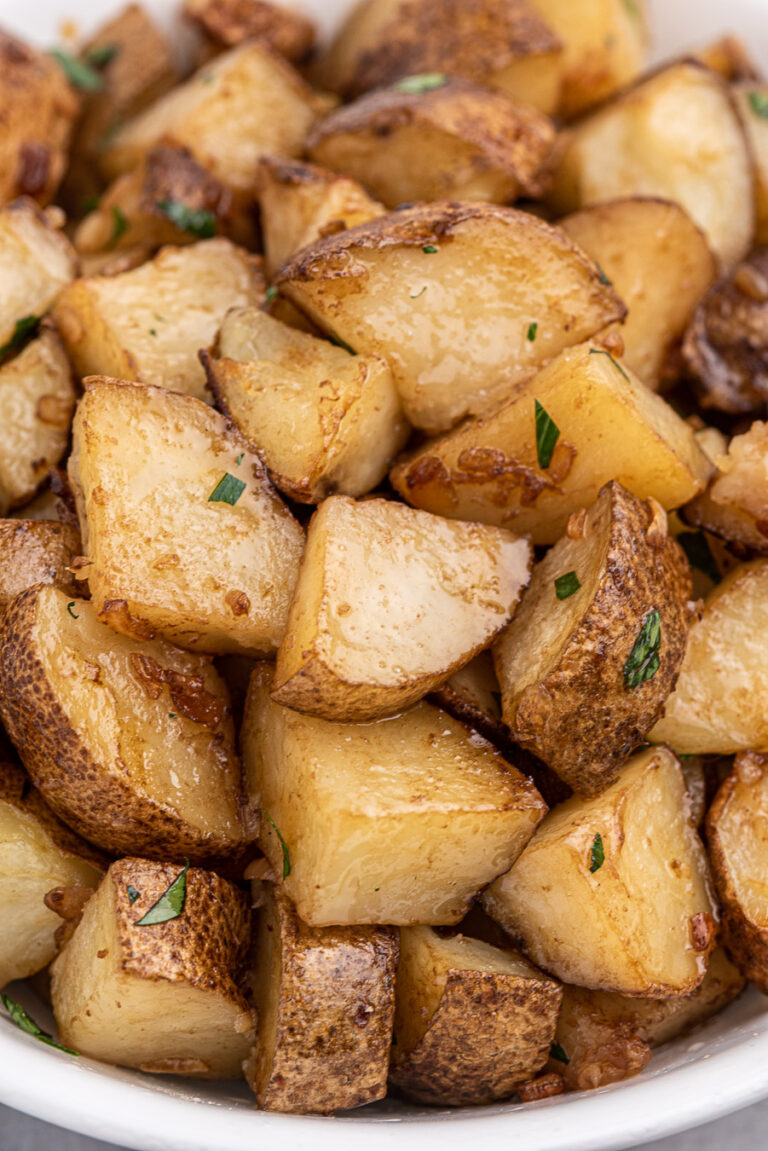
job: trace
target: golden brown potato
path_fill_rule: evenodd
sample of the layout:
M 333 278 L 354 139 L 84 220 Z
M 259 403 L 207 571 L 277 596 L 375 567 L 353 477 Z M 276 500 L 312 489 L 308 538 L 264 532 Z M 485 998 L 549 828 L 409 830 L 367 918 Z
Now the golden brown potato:
M 376 91 L 332 113 L 313 127 L 306 144 L 309 157 L 324 167 L 358 179 L 388 208 L 419 200 L 461 199 L 509 203 L 522 196 L 537 197 L 545 190 L 552 172 L 555 129 L 551 121 L 531 106 L 512 102 L 509 98 L 465 79 L 444 77 L 422 79 L 420 91 L 418 78 Z
M 182 248 L 168 247 L 140 267 L 114 275 L 94 275 L 75 280 L 60 296 L 52 313 L 76 372 L 81 376 L 104 375 L 168 388 L 204 398 L 205 374 L 197 356 L 200 349 L 213 343 L 220 324 L 229 308 L 261 303 L 264 289 L 260 259 L 222 239 L 209 239 Z
M 617 481 L 605 486 L 585 517 L 574 517 L 568 532 L 536 567 L 517 614 L 494 648 L 494 660 L 502 692 L 503 717 L 514 739 L 550 766 L 575 792 L 594 796 L 611 783 L 629 752 L 640 744 L 663 711 L 664 703 L 674 686 L 685 652 L 692 590 L 688 565 L 681 548 L 669 535 L 664 510 L 629 494 Z M 578 724 L 568 723 L 577 714 Z
M 483 650 L 471 661 L 452 675 L 441 687 L 431 694 L 431 701 L 447 711 L 457 719 L 476 730 L 501 750 L 500 742 L 509 734 L 502 720 L 501 703 L 501 691 L 495 671 L 491 650 Z
M 754 162 L 756 227 L 755 232 L 755 240 L 759 245 L 768 244 L 768 84 L 751 79 L 736 85 L 732 90 L 752 152 Z
M 704 848 L 687 818 L 684 779 L 677 759 L 667 748 L 650 748 L 630 759 L 618 779 L 598 797 L 586 800 L 574 797 L 551 811 L 512 868 L 488 888 L 481 899 L 486 910 L 512 937 L 522 939 L 531 961 L 563 981 L 592 989 L 657 999 L 689 994 L 702 982 L 715 938 L 715 910 Z
M 294 63 L 301 63 L 310 53 L 315 43 L 315 30 L 313 24 L 298 11 L 262 0 L 185 0 L 182 15 L 201 31 L 210 45 L 218 49 L 233 47 L 247 40 L 256 40 Z
M 664 717 L 648 735 L 653 742 L 668 743 L 680 754 L 730 754 L 742 750 L 768 751 L 768 655 L 764 641 L 764 630 L 768 624 L 768 560 L 763 559 L 736 566 L 709 595 L 703 610 L 690 629 L 686 654 L 675 689 L 667 701 Z
M 398 954 L 398 934 L 393 928 L 372 926 L 310 927 L 304 924 L 280 887 L 264 883 L 255 950 L 254 1001 L 259 1017 L 258 1039 L 245 1066 L 246 1077 L 262 1110 L 310 1114 L 326 1114 L 363 1105 L 385 1097 L 395 1003 L 395 977 Z
M 525 0 L 416 0 L 368 0 L 354 8 L 327 51 L 320 58 L 316 72 L 324 87 L 352 98 L 410 76 L 440 73 L 467 77 L 553 114 L 559 102 L 561 81 L 560 59 L 562 46 L 560 40 Z
M 768 554 L 768 423 L 754 422 L 748 431 L 731 439 L 726 452 L 716 458 L 717 474 L 705 492 L 684 509 L 684 517 L 687 523 L 703 528 L 728 541 L 741 545 L 759 554 Z
M 70 597 L 78 595 L 77 586 L 72 570 L 73 562 L 82 550 L 79 532 L 71 525 L 58 522 L 23 520 L 0 520 L 0 616 L 5 607 L 24 590 L 38 583 L 52 584 Z
M 85 553 L 91 562 L 83 569 L 98 617 L 117 630 L 139 638 L 159 632 L 182 647 L 217 653 L 259 654 L 274 651 L 283 639 L 305 535 L 270 485 L 262 463 L 226 419 L 198 400 L 160 388 L 150 388 L 102 378 L 90 381 L 75 420 L 69 475 L 77 502 Z M 118 442 L 113 434 L 116 426 L 123 429 Z
M 446 430 L 467 414 L 484 414 L 506 400 L 518 384 L 561 350 L 587 338 L 606 325 L 623 318 L 627 310 L 593 264 L 560 231 L 529 214 L 494 204 L 440 203 L 413 206 L 310 245 L 283 268 L 275 281 L 280 290 L 321 328 L 362 354 L 380 354 L 390 362 L 408 420 L 431 434 Z
M 634 86 L 572 128 L 549 201 L 557 212 L 566 213 L 598 202 L 633 195 L 657 196 L 679 203 L 703 231 L 714 254 L 726 269 L 733 266 L 748 253 L 754 233 L 753 166 L 749 148 L 730 90 L 719 75 L 690 59 L 667 66 Z
M 501 529 L 481 525 L 452 523 L 391 501 L 375 499 L 359 502 L 337 495 L 324 501 L 312 520 L 284 639 L 278 652 L 273 698 L 280 704 L 327 719 L 359 723 L 401 710 L 445 682 L 454 672 L 490 643 L 509 621 L 528 582 L 532 555 L 530 544 Z
M 562 994 L 561 986 L 538 971 L 513 950 L 502 950 L 463 935 L 443 937 L 426 926 L 401 928 L 396 1004 L 395 1041 L 392 1051 L 391 1083 L 408 1097 L 422 1103 L 462 1106 L 483 1104 L 506 1098 L 544 1066 L 553 1040 Z
M 654 499 L 667 509 L 677 508 L 703 491 L 715 468 L 697 442 L 692 428 L 601 345 L 584 344 L 561 353 L 533 378 L 518 387 L 511 399 L 490 416 L 467 421 L 451 432 L 416 449 L 391 471 L 391 484 L 410 504 L 443 516 L 495 524 L 531 534 L 535 544 L 553 544 L 564 534 L 570 515 L 593 503 L 603 485 L 615 478 L 639 497 Z
M 246 897 L 236 886 L 212 872 L 134 858 L 126 858 L 112 864 L 96 895 L 88 901 L 81 921 L 52 968 L 52 1001 L 61 1041 L 85 1056 L 144 1071 L 213 1079 L 239 1078 L 255 1029 L 256 1018 L 237 985 L 250 945 L 250 916 Z
M 72 599 L 54 587 L 40 585 L 23 592 L 6 610 L 0 645 L 0 709 L 4 723 L 35 785 L 56 813 L 82 835 L 110 852 L 140 851 L 150 857 L 205 860 L 242 851 L 245 840 L 240 802 L 241 780 L 226 689 L 210 659 L 182 651 L 161 640 L 138 643 L 103 627 L 89 602 Z
M 271 479 L 282 492 L 301 503 L 317 503 L 333 492 L 359 497 L 381 483 L 395 455 L 408 438 L 409 428 L 405 420 L 389 366 L 379 357 L 352 356 L 345 350 L 287 326 L 256 308 L 230 310 L 222 325 L 217 345 L 219 358 L 204 357 L 209 384 L 220 410 L 231 419 L 266 463 Z
M 30 199 L 22 198 L 4 207 L 0 213 L 0 265 L 4 269 L 0 291 L 0 357 L 5 357 L 21 346 L 36 322 L 47 312 L 60 292 L 76 275 L 77 259 L 73 248 L 60 230 L 65 218 L 57 208 L 44 213 Z
M 4 925 L 0 940 L 0 989 L 12 980 L 24 978 L 41 970 L 53 959 L 56 952 L 55 934 L 62 921 L 44 904 L 44 896 L 54 888 L 76 888 L 78 897 L 85 898 L 98 884 L 103 868 L 99 854 L 58 820 L 35 790 L 31 788 L 24 771 L 10 764 L 0 761 L 0 916 Z
M 743 81 L 759 81 L 761 77 L 760 70 L 750 55 L 743 41 L 732 35 L 725 35 L 709 43 L 693 54 L 694 58 L 721 75 L 729 84 L 737 84 Z
M 241 736 L 250 800 L 263 811 L 261 846 L 304 922 L 317 926 L 351 923 L 420 924 L 457 924 L 477 892 L 515 860 L 547 809 L 534 786 L 478 736 L 435 707 L 422 703 L 396 717 L 364 725 L 332 724 L 277 705 L 270 697 L 273 669 L 265 663 L 253 673 Z
M 60 462 L 67 449 L 76 396 L 72 371 L 61 341 L 55 332 L 47 328 L 14 358 L 0 367 L 0 514 L 5 514 L 10 508 L 22 506 L 32 498 L 48 476 L 50 468 Z
M 622 360 L 646 385 L 657 391 L 662 383 L 669 382 L 671 353 L 676 351 L 700 301 L 717 276 L 717 266 L 702 232 L 679 205 L 668 201 L 641 197 L 594 205 L 560 221 L 560 226 L 606 273 L 630 311 L 620 331 L 624 349 Z

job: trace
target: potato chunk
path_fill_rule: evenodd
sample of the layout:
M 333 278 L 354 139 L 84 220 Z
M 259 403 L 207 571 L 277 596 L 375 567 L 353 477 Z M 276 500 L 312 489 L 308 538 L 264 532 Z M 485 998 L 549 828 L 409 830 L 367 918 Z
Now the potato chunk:
M 236 983 L 249 950 L 251 921 L 246 897 L 235 885 L 211 872 L 129 857 L 112 864 L 96 895 L 86 905 L 82 920 L 52 968 L 52 1001 L 61 1041 L 86 1056 L 139 1070 L 209 1079 L 239 1078 L 255 1027 L 255 1018 Z M 142 924 L 155 904 L 173 888 L 173 907 L 161 918 Z
M 532 961 L 565 982 L 593 989 L 658 999 L 691 993 L 703 980 L 715 937 L 713 904 L 706 857 L 701 842 L 687 819 L 685 782 L 678 762 L 668 749 L 660 748 L 645 750 L 630 760 L 617 780 L 596 799 L 572 798 L 553 810 L 511 869 L 487 889 L 481 900 L 487 912 L 514 938 L 521 938 Z
M 250 797 L 264 811 L 261 845 L 303 921 L 316 926 L 353 923 L 455 924 L 463 917 L 473 896 L 517 857 L 547 809 L 535 787 L 483 740 L 437 708 L 423 703 L 396 717 L 364 725 L 331 724 L 280 706 L 270 699 L 272 668 L 265 664 L 253 671 L 241 738 Z
M 264 883 L 255 950 L 254 999 L 259 1019 L 257 1042 L 245 1066 L 246 1077 L 262 1110 L 309 1114 L 326 1114 L 363 1105 L 385 1097 L 395 1003 L 395 977 L 398 953 L 398 934 L 393 928 L 373 926 L 310 927 L 302 922 L 282 889 Z
M 181 646 L 204 652 L 256 654 L 274 651 L 283 639 L 305 534 L 270 486 L 260 460 L 224 418 L 196 399 L 159 388 L 148 388 L 115 380 L 92 380 L 77 411 L 69 472 L 78 507 L 85 552 L 92 563 L 85 569 L 96 613 L 117 630 L 141 637 L 158 631 Z M 119 443 L 114 438 L 114 427 L 123 428 Z
M 4 925 L 0 938 L 0 989 L 13 980 L 24 978 L 41 970 L 53 959 L 56 952 L 55 934 L 62 921 L 44 903 L 44 896 L 55 887 L 77 888 L 84 898 L 89 890 L 98 886 L 102 868 L 98 853 L 61 823 L 34 789 L 28 790 L 29 782 L 22 769 L 0 761 L 0 916 Z
M 517 384 L 561 350 L 591 336 L 603 326 L 624 317 L 626 309 L 594 265 L 562 233 L 529 214 L 497 205 L 440 203 L 414 206 L 313 244 L 282 269 L 276 281 L 278 288 L 319 326 L 360 353 L 381 355 L 390 362 L 408 419 L 431 434 L 445 430 L 467 414 L 488 413 L 509 397 Z
M 710 247 L 724 267 L 731 267 L 747 253 L 753 236 L 755 218 L 752 162 L 742 126 L 726 82 L 717 74 L 691 60 L 670 65 L 642 81 L 584 120 L 572 130 L 550 200 L 557 211 L 567 212 L 602 201 L 633 195 L 659 196 L 679 203 L 706 235 Z
M 40 319 L 51 306 L 60 292 L 75 277 L 77 266 L 76 254 L 58 226 L 64 217 L 53 210 L 46 214 L 28 199 L 18 199 L 0 211 L 0 266 L 4 270 L 0 285 L 0 355 L 5 356 L 14 349 L 33 320 Z
M 240 771 L 225 686 L 209 659 L 180 650 L 160 640 L 140 644 L 103 627 L 91 605 L 50 586 L 37 586 L 22 593 L 6 610 L 0 646 L 0 713 L 30 775 L 53 810 L 79 833 L 110 852 L 140 851 L 151 857 L 209 859 L 243 850 Z
M 768 83 L 762 82 L 747 81 L 734 86 L 733 92 L 746 134 L 752 149 L 755 169 L 755 202 L 756 222 L 755 241 L 760 245 L 768 244 L 768 117 L 765 112 L 768 107 Z
M 699 303 L 717 275 L 717 266 L 703 233 L 677 203 L 655 199 L 635 197 L 592 206 L 560 221 L 560 226 L 606 273 L 629 309 L 629 314 L 620 332 L 624 348 L 622 360 L 646 385 L 657 391 L 661 384 L 669 382 L 671 354 L 676 351 Z
M 611 782 L 629 752 L 641 743 L 661 713 L 684 658 L 692 590 L 688 564 L 680 547 L 667 533 L 666 518 L 660 508 L 637 499 L 615 482 L 606 486 L 582 522 L 575 524 L 534 569 L 530 586 L 514 619 L 494 648 L 495 664 L 502 691 L 503 715 L 514 739 L 549 765 L 563 780 L 581 794 L 596 795 Z M 578 715 L 578 724 L 567 723 L 572 715 Z
M 430 1104 L 462 1106 L 489 1103 L 510 1096 L 519 1084 L 533 1077 L 545 1064 L 554 1035 L 562 994 L 561 987 L 529 964 L 516 952 L 502 950 L 463 935 L 445 937 L 424 926 L 402 928 L 397 984 L 396 1021 L 390 1082 L 411 1099 Z
M 313 24 L 299 12 L 275 3 L 270 3 L 265 0 L 184 0 L 183 15 L 201 31 L 210 45 L 217 47 L 233 47 L 247 40 L 256 40 L 294 63 L 301 63 L 310 53 L 314 45 L 315 31 Z
M 16 520 L 0 520 L 0 616 L 9 603 L 24 590 L 38 583 L 52 584 L 71 597 L 79 594 L 71 569 L 75 557 L 82 553 L 79 531 L 71 525 L 50 521 Z
M 656 499 L 665 509 L 677 508 L 702 492 L 714 468 L 697 442 L 693 431 L 664 400 L 650 392 L 632 373 L 600 346 L 588 344 L 566 350 L 528 382 L 520 386 L 509 401 L 491 416 L 467 421 L 445 437 L 424 444 L 392 469 L 391 484 L 410 504 L 446 517 L 498 524 L 531 535 L 535 544 L 553 544 L 563 535 L 571 514 L 593 503 L 604 484 L 615 479 L 639 497 Z M 544 435 L 556 439 L 549 459 L 542 449 Z
M 364 721 L 395 712 L 423 697 L 489 644 L 510 619 L 528 580 L 532 555 L 529 543 L 502 530 L 475 524 L 456 525 L 386 500 L 355 501 L 341 496 L 328 498 L 310 523 L 306 549 L 284 639 L 278 653 L 274 698 L 283 705 L 331 720 Z
M 723 455 L 716 457 L 718 472 L 706 492 L 684 509 L 685 521 L 760 554 L 768 554 L 768 423 L 754 422 L 748 432 L 733 437 Z
M 61 295 L 52 313 L 73 364 L 79 376 L 104 375 L 158 385 L 204 398 L 205 373 L 198 359 L 198 350 L 211 344 L 228 309 L 263 302 L 264 285 L 260 260 L 223 239 L 210 239 L 183 248 L 165 247 L 150 262 L 116 275 L 92 275 L 75 280 Z

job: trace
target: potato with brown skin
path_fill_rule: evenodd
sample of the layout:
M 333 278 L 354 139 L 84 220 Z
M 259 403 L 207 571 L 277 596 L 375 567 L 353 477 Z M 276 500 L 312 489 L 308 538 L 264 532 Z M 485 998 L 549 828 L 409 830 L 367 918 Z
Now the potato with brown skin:
M 77 255 L 61 229 L 64 223 L 64 214 L 55 207 L 44 212 L 28 198 L 21 198 L 5 206 L 0 212 L 0 264 L 4 268 L 2 306 L 0 310 L 0 357 L 6 357 L 14 351 L 33 319 L 41 319 L 54 302 L 63 288 L 72 281 L 77 273 Z
M 754 422 L 749 430 L 732 438 L 725 452 L 714 460 L 719 470 L 707 490 L 684 509 L 682 513 L 686 523 L 705 529 L 723 539 L 761 555 L 768 555 L 768 423 Z
M 185 0 L 181 15 L 203 34 L 208 45 L 215 51 L 236 46 L 246 40 L 256 40 L 295 64 L 303 62 L 312 51 L 315 41 L 315 29 L 312 23 L 298 11 L 262 0 Z
M 711 42 L 693 54 L 694 58 L 718 73 L 730 84 L 737 85 L 745 81 L 761 81 L 761 72 L 742 40 L 734 35 L 725 35 Z
M 71 597 L 76 597 L 79 593 L 72 569 L 75 558 L 83 553 L 79 531 L 72 525 L 42 520 L 0 520 L 0 616 L 5 607 L 24 590 L 38 583 L 52 584 Z
M 234 884 L 209 871 L 135 858 L 124 858 L 112 865 L 52 969 L 52 1000 L 61 1042 L 92 1058 L 148 1072 L 182 1075 L 202 1079 L 238 1079 L 255 1030 L 256 1018 L 238 986 L 249 950 L 251 927 L 247 897 Z M 166 894 L 171 903 L 163 918 L 142 924 L 150 911 Z
M 241 855 L 247 846 L 241 806 L 241 774 L 226 690 L 210 659 L 183 651 L 160 640 L 137 643 L 102 626 L 89 602 L 70 598 L 54 587 L 39 585 L 22 593 L 6 609 L 0 645 L 0 711 L 5 725 L 33 781 L 58 816 L 92 842 L 112 852 L 140 851 L 150 857 L 206 860 Z
M 514 739 L 541 759 L 580 795 L 596 795 L 611 783 L 627 755 L 642 742 L 657 720 L 675 683 L 685 652 L 692 591 L 688 565 L 681 548 L 668 533 L 664 510 L 629 494 L 619 483 L 607 484 L 585 517 L 574 517 L 568 532 L 536 567 L 515 617 L 494 648 L 494 660 L 502 692 L 502 713 Z M 567 722 L 572 715 L 578 715 L 578 724 Z
M 506 1098 L 544 1066 L 552 1043 L 562 996 L 561 986 L 534 968 L 515 951 L 499 949 L 463 935 L 443 936 L 426 927 L 401 928 L 397 988 L 395 1034 L 389 1082 L 407 1097 L 421 1103 L 448 1106 L 482 1105 Z
M 302 922 L 282 888 L 260 883 L 258 920 L 251 985 L 259 1020 L 258 1038 L 245 1065 L 245 1076 L 262 1110 L 304 1114 L 327 1114 L 368 1104 L 385 1097 L 395 1002 L 395 977 L 398 954 L 398 935 L 394 928 L 374 926 L 310 927 Z

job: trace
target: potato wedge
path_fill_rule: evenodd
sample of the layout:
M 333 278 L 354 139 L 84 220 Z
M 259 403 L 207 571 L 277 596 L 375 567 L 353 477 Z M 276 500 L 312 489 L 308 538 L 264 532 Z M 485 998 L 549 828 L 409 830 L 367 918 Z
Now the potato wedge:
M 24 590 L 38 583 L 52 584 L 71 597 L 79 595 L 72 569 L 73 562 L 82 550 L 79 532 L 72 525 L 49 521 L 17 520 L 0 520 L 0 616 L 9 603 Z
M 365 725 L 331 724 L 280 706 L 270 698 L 273 669 L 266 663 L 253 672 L 241 736 L 250 800 L 264 812 L 261 846 L 304 922 L 316 926 L 351 923 L 420 924 L 455 924 L 463 917 L 473 896 L 517 857 L 547 808 L 532 784 L 483 740 L 435 707 L 422 703 L 397 717 Z
M 571 133 L 549 201 L 556 211 L 563 214 L 602 201 L 633 195 L 658 196 L 679 203 L 703 232 L 723 268 L 731 268 L 749 251 L 754 231 L 753 167 L 749 147 L 728 86 L 720 76 L 690 59 L 670 65 L 645 79 L 578 124 Z
M 197 356 L 200 349 L 213 343 L 220 324 L 229 308 L 262 303 L 264 286 L 260 259 L 222 239 L 209 239 L 181 248 L 165 247 L 152 260 L 132 270 L 113 275 L 94 275 L 75 280 L 60 296 L 52 313 L 76 372 L 81 376 L 103 375 L 157 385 L 204 398 L 205 374 Z
M 72 370 L 61 341 L 55 332 L 47 328 L 14 358 L 0 367 L 0 513 L 5 514 L 10 508 L 22 506 L 32 498 L 47 478 L 51 467 L 59 463 L 67 449 L 76 396 Z
M 444 437 L 424 444 L 396 465 L 389 476 L 394 487 L 410 504 L 452 519 L 474 520 L 508 527 L 520 533 L 530 533 L 536 545 L 553 544 L 564 534 L 570 515 L 595 501 L 602 486 L 615 478 L 640 498 L 653 498 L 666 509 L 677 508 L 702 492 L 715 469 L 689 427 L 662 398 L 655 395 L 601 345 L 585 344 L 563 352 L 515 393 L 508 402 L 488 417 L 469 420 Z M 548 460 L 545 436 L 556 437 L 556 442 Z
M 522 196 L 537 197 L 545 190 L 552 172 L 555 131 L 552 121 L 529 105 L 517 104 L 504 95 L 458 77 L 422 80 L 424 90 L 418 90 L 419 78 L 378 90 L 334 112 L 311 129 L 306 146 L 310 158 L 322 166 L 360 181 L 386 206 L 392 209 L 405 202 L 455 199 L 510 203 Z
M 92 606 L 51 586 L 39 585 L 22 593 L 6 610 L 0 645 L 0 710 L 5 725 L 35 785 L 58 816 L 81 835 L 110 852 L 140 851 L 150 857 L 207 860 L 242 853 L 245 845 L 241 806 L 241 778 L 226 690 L 210 659 L 179 650 L 160 640 L 140 644 L 101 625 Z
M 19 346 L 34 320 L 39 320 L 51 306 L 60 292 L 77 274 L 77 257 L 70 243 L 59 229 L 64 220 L 63 214 L 54 209 L 44 214 L 30 199 L 24 198 L 13 202 L 0 211 L 0 265 L 4 270 L 0 288 L 0 356 L 5 357 Z
M 208 1079 L 240 1078 L 256 1023 L 255 1016 L 236 984 L 250 945 L 250 915 L 246 896 L 236 886 L 212 872 L 127 857 L 111 865 L 96 895 L 86 905 L 82 920 L 52 968 L 52 1001 L 61 1041 L 86 1056 L 138 1070 Z M 175 884 L 173 907 L 165 920 L 147 914 Z
M 245 1066 L 245 1076 L 263 1110 L 308 1114 L 327 1114 L 364 1105 L 385 1096 L 395 1004 L 395 978 L 398 954 L 398 934 L 393 928 L 373 926 L 309 927 L 302 922 L 282 888 L 264 883 L 256 940 L 253 996 L 259 1019 L 258 1039 Z
M 440 203 L 410 207 L 309 246 L 282 269 L 275 281 L 280 290 L 322 329 L 361 353 L 381 355 L 390 362 L 408 419 L 431 434 L 445 430 L 466 415 L 488 413 L 509 397 L 515 386 L 563 349 L 585 339 L 610 322 L 623 319 L 626 310 L 610 286 L 602 282 L 598 270 L 564 234 L 531 215 L 498 205 Z
M 521 1083 L 535 1075 L 546 1063 L 556 1026 L 562 995 L 561 986 L 535 969 L 517 951 L 503 951 L 462 934 L 445 938 L 426 926 L 401 928 L 396 1005 L 395 1039 L 390 1082 L 407 1097 L 423 1103 L 452 1106 L 481 1105 L 509 1097 Z
M 669 536 L 664 511 L 631 495 L 615 481 L 603 488 L 596 502 L 535 568 L 518 612 L 494 648 L 494 660 L 502 692 L 503 717 L 514 739 L 550 766 L 575 792 L 595 796 L 611 783 L 629 752 L 641 743 L 663 711 L 664 703 L 674 686 L 685 652 L 692 590 L 688 564 L 680 546 Z M 578 714 L 578 725 L 567 721 Z
M 532 551 L 528 541 L 485 525 L 451 523 L 391 501 L 370 499 L 359 503 L 337 495 L 324 502 L 311 521 L 306 548 L 284 638 L 278 653 L 273 696 L 278 703 L 322 718 L 351 722 L 365 721 L 402 710 L 436 688 L 492 641 L 512 616 L 529 579 Z
M 83 897 L 98 885 L 103 869 L 99 854 L 58 820 L 35 790 L 31 789 L 24 771 L 11 764 L 0 761 L 0 916 L 4 925 L 0 939 L 0 989 L 13 980 L 25 978 L 43 969 L 56 955 L 55 934 L 62 921 L 44 903 L 44 896 L 55 887 L 76 888 Z
M 524 940 L 524 949 L 534 963 L 563 981 L 583 987 L 654 999 L 690 994 L 702 982 L 715 939 L 715 909 L 704 848 L 687 818 L 684 779 L 677 758 L 667 748 L 650 748 L 632 757 L 617 780 L 598 797 L 586 800 L 574 797 L 550 813 L 511 869 L 487 889 L 482 898 L 483 907 L 511 936 Z
M 315 44 L 315 29 L 311 21 L 294 9 L 260 0 L 185 0 L 182 11 L 183 16 L 203 34 L 208 44 L 215 50 L 233 47 L 247 40 L 255 40 L 294 63 L 301 63 L 309 56 Z
M 748 140 L 751 146 L 754 162 L 755 186 L 755 205 L 756 219 L 755 240 L 757 244 L 763 245 L 768 244 L 768 83 L 747 80 L 734 86 L 733 93 Z
M 639 197 L 594 205 L 560 221 L 559 226 L 605 271 L 630 312 L 620 332 L 624 347 L 622 360 L 644 383 L 655 391 L 670 381 L 670 355 L 677 350 L 698 305 L 717 275 L 717 266 L 704 235 L 680 206 L 669 201 Z
M 718 472 L 705 492 L 683 510 L 685 521 L 758 554 L 768 555 L 768 423 L 754 422 L 748 431 L 732 438 L 724 454 L 716 458 Z
M 84 570 L 98 617 L 125 634 L 142 637 L 158 632 L 185 648 L 216 653 L 256 654 L 274 651 L 283 639 L 304 543 L 303 531 L 269 484 L 261 461 L 223 417 L 198 400 L 166 390 L 101 378 L 91 380 L 76 415 L 69 475 L 77 502 L 85 551 L 91 563 Z M 124 428 L 119 443 L 114 439 L 114 427 Z

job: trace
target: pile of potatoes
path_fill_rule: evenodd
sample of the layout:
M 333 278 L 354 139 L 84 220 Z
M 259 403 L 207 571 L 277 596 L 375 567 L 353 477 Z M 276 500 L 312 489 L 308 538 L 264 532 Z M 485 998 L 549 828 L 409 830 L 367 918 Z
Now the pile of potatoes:
M 362 0 L 328 45 L 304 17 L 261 0 L 186 0 L 182 16 L 195 38 L 184 62 L 139 6 L 130 3 L 76 51 L 46 55 L 0 32 L 0 921 L 0 986 L 11 1020 L 71 1052 L 150 1073 L 247 1080 L 261 1109 L 326 1115 L 398 1094 L 421 1104 L 464 1106 L 594 1088 L 641 1072 L 656 1048 L 728 1005 L 749 982 L 768 990 L 768 422 L 768 208 L 768 86 L 739 42 L 728 38 L 646 73 L 647 17 L 639 0 Z M 59 1039 L 47 1038 L 15 1003 L 13 981 L 32 978 L 51 1002 Z

